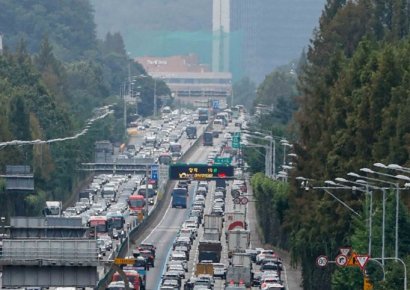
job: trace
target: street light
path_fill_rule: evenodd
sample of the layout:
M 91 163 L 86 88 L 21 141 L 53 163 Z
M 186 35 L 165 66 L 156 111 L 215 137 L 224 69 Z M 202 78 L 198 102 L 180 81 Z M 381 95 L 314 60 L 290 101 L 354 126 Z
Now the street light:
M 371 255 L 372 251 L 372 225 L 373 205 L 373 192 L 369 190 L 369 188 L 378 189 L 382 190 L 382 188 L 375 186 L 371 185 L 371 184 L 364 180 L 359 179 L 355 181 L 348 180 L 344 178 L 335 178 L 336 181 L 344 183 L 350 183 L 361 186 L 365 186 L 365 192 L 370 196 L 369 213 L 368 228 L 369 226 L 368 241 L 368 254 Z M 384 240 L 382 237 L 382 244 Z M 362 189 L 356 188 L 357 189 L 361 190 Z M 385 200 L 384 197 L 383 200 Z M 384 211 L 383 214 L 384 216 Z
M 265 174 L 266 176 L 271 178 L 270 163 L 270 156 L 269 151 L 270 153 L 270 147 L 266 146 L 266 145 L 250 143 L 251 142 L 246 142 L 246 145 L 245 143 L 241 143 L 247 147 L 257 147 L 264 148 L 266 152 L 265 155 Z
M 399 218 L 399 211 L 400 191 L 399 184 L 397 183 L 392 183 L 395 185 L 396 189 L 396 206 L 395 227 L 395 257 L 398 258 L 398 244 L 399 236 L 398 238 Z M 361 171 L 379 175 L 384 176 L 391 178 L 407 181 L 410 181 L 410 178 L 406 176 L 402 175 L 394 175 L 383 173 L 366 168 L 362 168 Z M 377 167 L 384 166 L 384 168 L 388 168 L 389 167 L 381 163 L 375 163 Z
M 382 263 L 384 266 L 384 256 L 385 258 L 384 252 L 385 246 L 384 248 L 385 242 L 385 230 L 386 208 L 386 188 L 382 187 L 381 188 L 383 195 L 383 200 L 382 207 L 383 205 L 382 230 Z M 392 182 L 380 179 L 367 177 L 368 176 L 362 176 L 358 174 L 351 172 L 347 175 L 368 180 L 381 183 L 389 184 L 390 186 L 394 185 L 396 188 L 396 194 L 398 192 L 399 188 L 397 183 Z M 359 169 L 364 172 L 368 172 L 373 171 L 365 168 Z M 395 245 L 398 245 L 398 236 L 397 234 Z M 396 223 L 396 230 L 398 234 L 398 223 Z M 396 199 L 397 198 L 397 194 L 396 195 Z M 397 210 L 396 213 L 397 215 Z

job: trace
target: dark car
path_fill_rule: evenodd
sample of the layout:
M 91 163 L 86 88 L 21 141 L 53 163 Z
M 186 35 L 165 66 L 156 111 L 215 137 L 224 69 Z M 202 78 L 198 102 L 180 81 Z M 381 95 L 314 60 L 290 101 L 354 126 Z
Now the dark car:
M 146 262 L 148 266 L 154 267 L 155 263 L 154 262 L 155 258 L 150 250 L 140 250 L 140 255 L 146 259 Z
M 150 250 L 152 253 L 155 259 L 155 257 L 156 247 L 151 243 L 141 243 L 138 248 L 138 250 Z

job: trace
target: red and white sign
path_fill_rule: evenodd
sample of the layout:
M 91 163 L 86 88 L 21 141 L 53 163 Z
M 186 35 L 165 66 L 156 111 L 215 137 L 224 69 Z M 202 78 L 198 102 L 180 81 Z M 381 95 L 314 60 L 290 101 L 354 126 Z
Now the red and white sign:
M 249 201 L 247 197 L 243 196 L 240 198 L 240 201 L 242 205 L 246 205 L 248 202 Z
M 316 260 L 316 262 L 317 266 L 321 267 L 325 267 L 328 263 L 328 258 L 325 256 L 319 256 Z
M 348 260 L 347 256 L 341 254 L 337 256 L 335 260 L 336 265 L 339 266 L 345 266 L 347 264 Z
M 370 257 L 368 256 L 370 255 L 358 255 L 357 254 L 356 259 L 361 269 L 363 270 L 363 269 L 367 263 Z
M 340 253 L 345 256 L 349 256 L 349 255 L 351 251 L 351 247 L 343 247 L 339 248 Z

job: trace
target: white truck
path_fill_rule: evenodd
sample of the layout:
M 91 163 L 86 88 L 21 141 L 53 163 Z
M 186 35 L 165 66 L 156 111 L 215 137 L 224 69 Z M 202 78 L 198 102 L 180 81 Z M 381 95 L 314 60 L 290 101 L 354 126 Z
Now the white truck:
M 233 253 L 245 253 L 246 249 L 249 247 L 250 239 L 250 231 L 242 229 L 235 229 L 237 230 L 232 230 L 228 232 L 228 258 L 232 257 Z
M 204 217 L 204 229 L 217 229 L 219 233 L 221 233 L 223 224 L 222 221 L 222 216 L 211 214 L 205 214 Z
M 46 207 L 43 211 L 43 212 L 46 217 L 49 216 L 62 216 L 62 202 L 60 201 L 46 201 Z
M 227 286 L 230 284 L 236 285 L 243 284 L 247 287 L 251 287 L 251 271 L 250 267 L 238 266 L 234 266 L 232 265 L 227 268 L 226 279 Z
M 224 217 L 226 222 L 226 235 L 230 230 L 239 229 L 247 229 L 245 217 L 245 213 L 240 211 L 234 211 L 232 212 L 227 212 Z

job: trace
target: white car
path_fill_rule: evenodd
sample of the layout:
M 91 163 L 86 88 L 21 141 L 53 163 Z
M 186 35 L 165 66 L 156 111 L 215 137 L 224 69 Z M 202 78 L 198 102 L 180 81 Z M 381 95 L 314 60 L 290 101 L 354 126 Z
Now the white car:
M 213 276 L 216 277 L 221 277 L 223 279 L 227 278 L 226 277 L 226 266 L 222 263 L 213 263 Z

